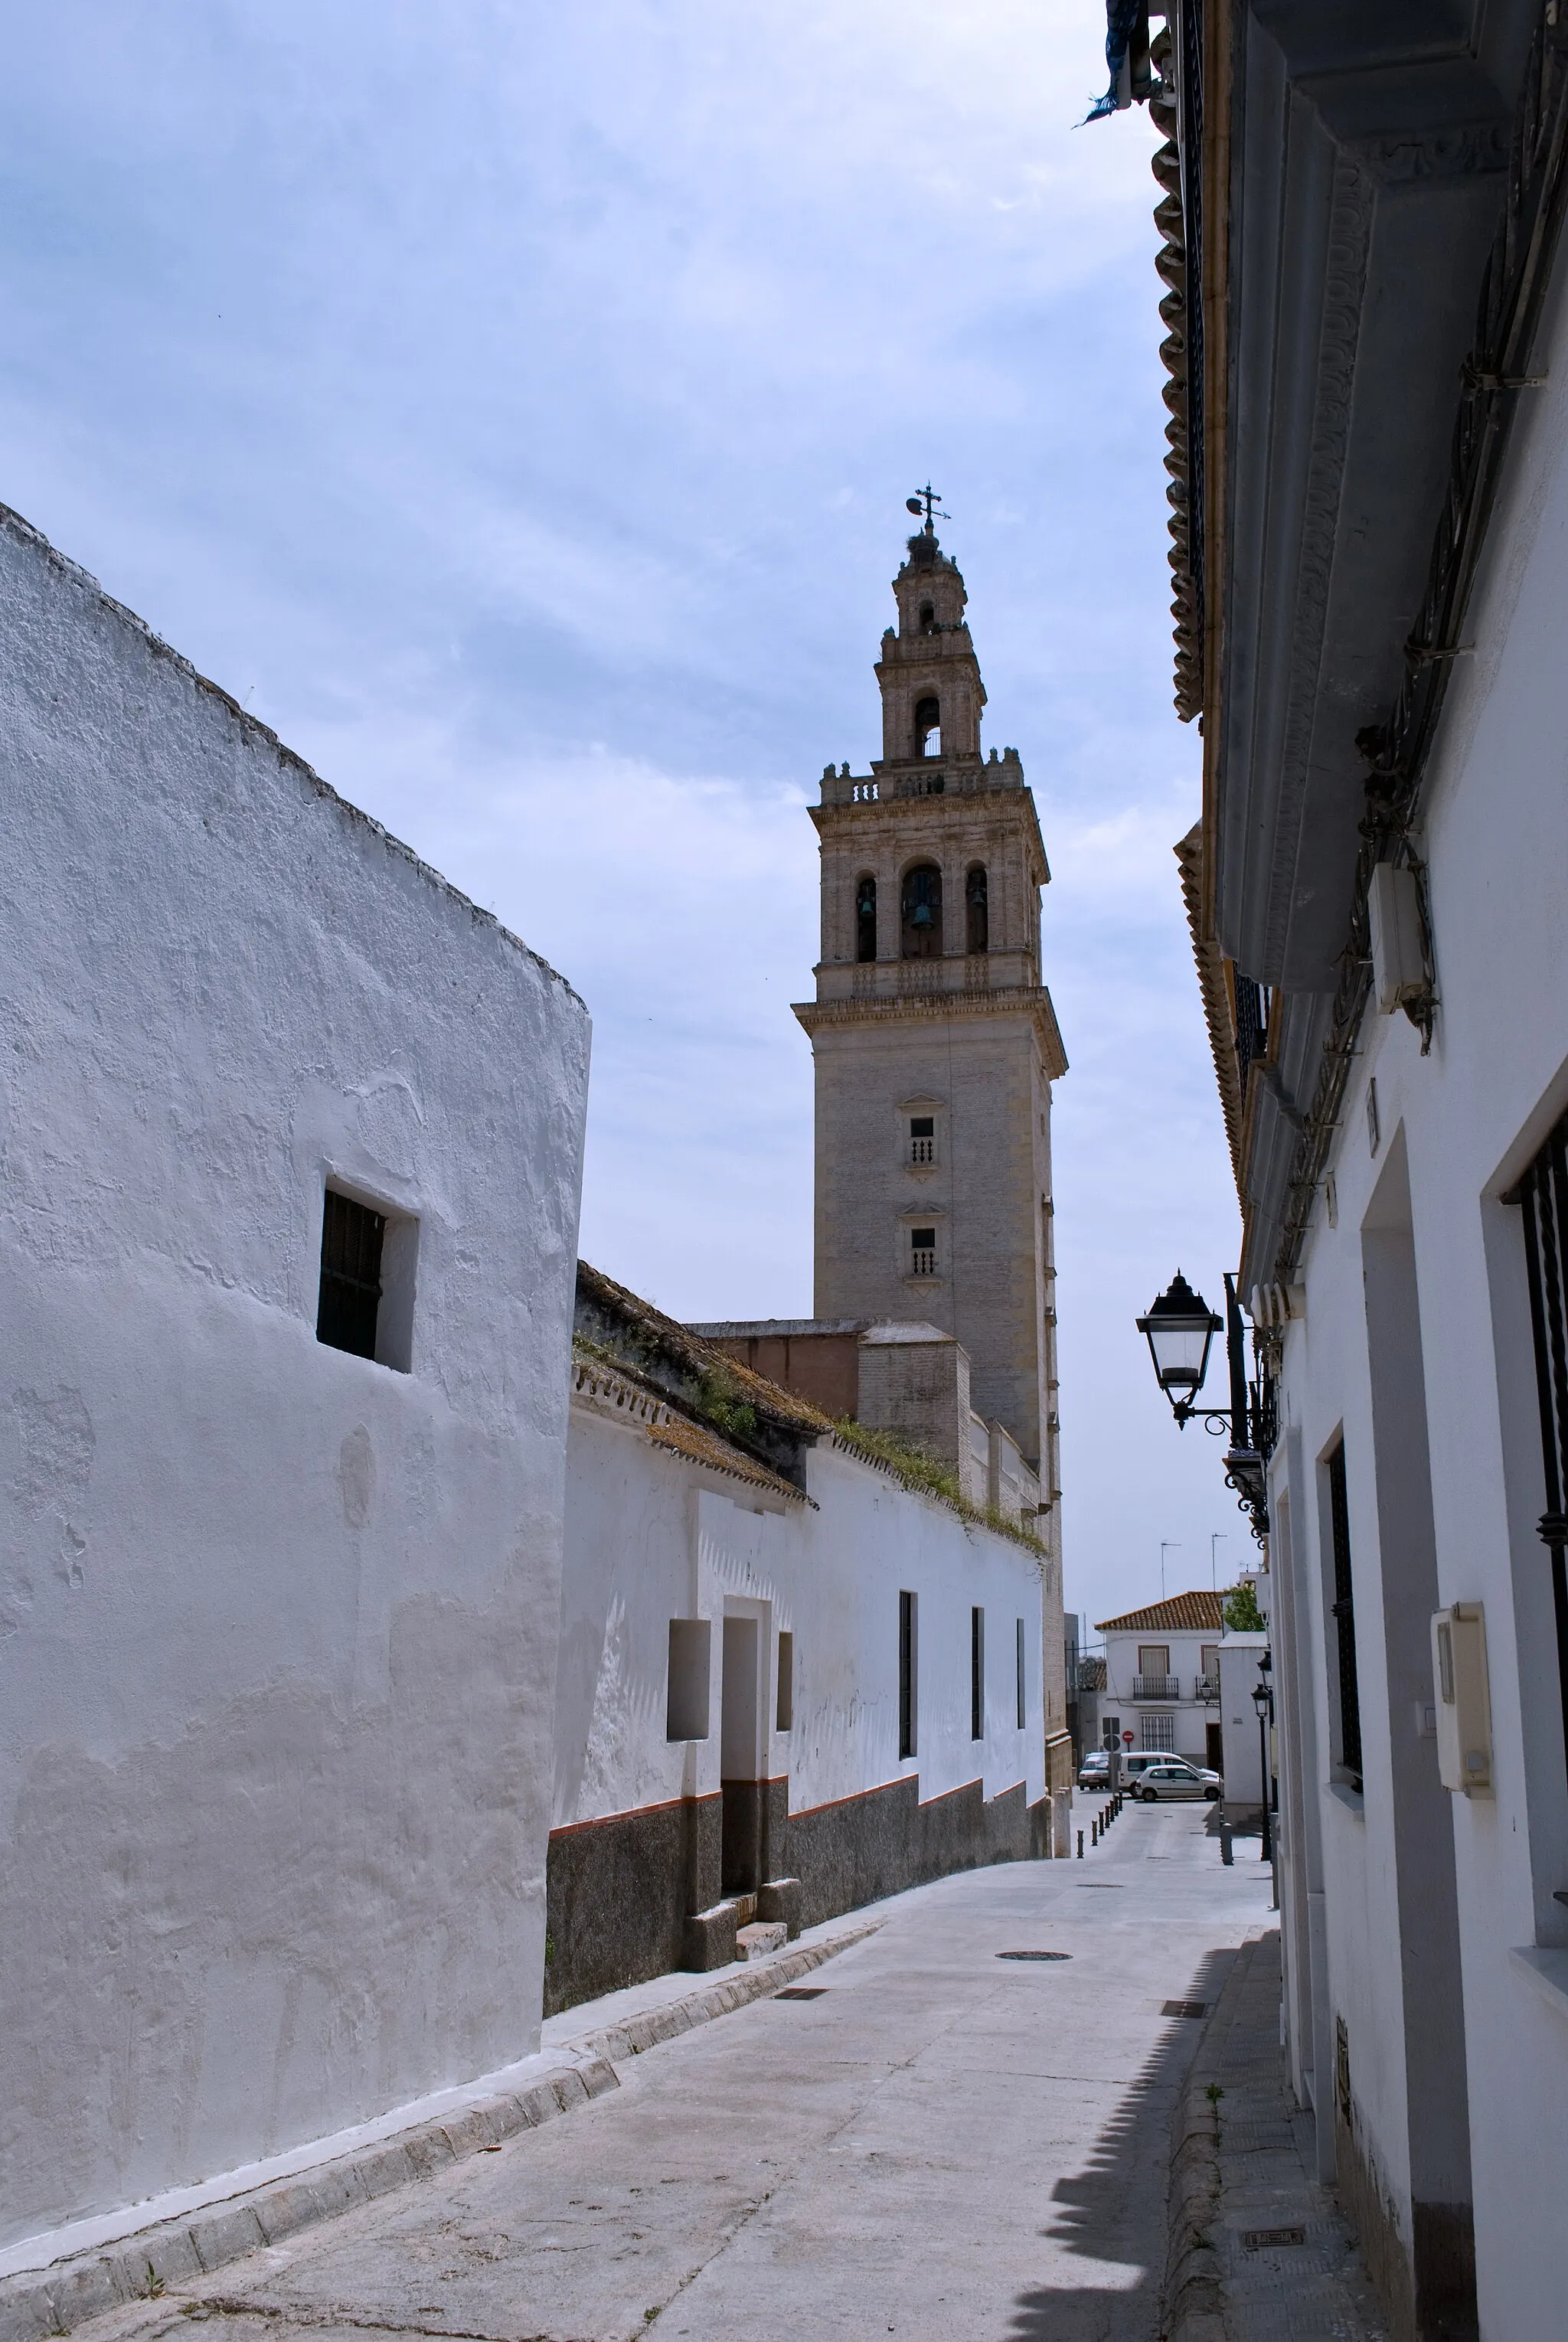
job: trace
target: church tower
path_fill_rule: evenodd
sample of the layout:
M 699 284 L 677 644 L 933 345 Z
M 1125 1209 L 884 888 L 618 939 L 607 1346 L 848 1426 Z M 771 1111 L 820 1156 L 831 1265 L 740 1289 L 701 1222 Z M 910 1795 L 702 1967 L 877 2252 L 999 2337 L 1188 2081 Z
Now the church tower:
M 864 777 L 829 766 L 812 816 L 820 836 L 822 937 L 815 1000 L 794 1009 L 813 1045 L 815 1070 L 815 1320 L 925 1321 L 955 1336 L 969 1355 L 974 1410 L 1005 1429 L 1040 1476 L 1042 1512 L 1054 1512 L 1057 1488 L 1050 1135 L 1051 1085 L 1067 1067 L 1040 963 L 1040 889 L 1050 879 L 1034 803 L 1015 750 L 982 752 L 979 725 L 986 696 L 967 623 L 963 575 L 939 545 L 929 509 L 894 584 L 899 624 L 884 635 L 875 670 L 883 700 L 883 753 Z

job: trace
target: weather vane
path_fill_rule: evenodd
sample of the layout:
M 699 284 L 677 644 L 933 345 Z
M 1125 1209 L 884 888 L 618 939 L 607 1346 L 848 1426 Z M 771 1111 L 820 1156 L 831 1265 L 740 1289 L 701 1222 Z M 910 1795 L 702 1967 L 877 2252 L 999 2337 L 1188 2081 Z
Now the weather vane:
M 951 518 L 940 506 L 937 493 L 928 482 L 922 491 L 906 498 L 906 509 L 917 517 L 923 515 L 928 530 L 932 528 L 935 517 Z

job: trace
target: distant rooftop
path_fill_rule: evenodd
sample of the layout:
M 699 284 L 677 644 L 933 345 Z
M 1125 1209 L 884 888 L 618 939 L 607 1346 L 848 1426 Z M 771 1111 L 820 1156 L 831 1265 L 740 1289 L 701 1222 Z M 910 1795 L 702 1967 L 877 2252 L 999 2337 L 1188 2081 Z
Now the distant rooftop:
M 1146 1607 L 1096 1623 L 1097 1632 L 1160 1630 L 1220 1632 L 1223 1626 L 1223 1606 L 1226 1596 L 1223 1593 L 1189 1591 Z

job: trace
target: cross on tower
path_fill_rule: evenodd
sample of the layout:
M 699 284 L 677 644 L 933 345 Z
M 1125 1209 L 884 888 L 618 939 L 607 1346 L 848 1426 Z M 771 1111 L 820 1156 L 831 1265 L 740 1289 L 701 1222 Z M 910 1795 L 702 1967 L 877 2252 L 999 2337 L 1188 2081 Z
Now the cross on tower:
M 939 505 L 939 495 L 928 482 L 923 490 L 906 499 L 906 509 L 919 518 L 923 514 L 927 533 L 934 533 L 934 519 L 937 517 L 951 518 Z

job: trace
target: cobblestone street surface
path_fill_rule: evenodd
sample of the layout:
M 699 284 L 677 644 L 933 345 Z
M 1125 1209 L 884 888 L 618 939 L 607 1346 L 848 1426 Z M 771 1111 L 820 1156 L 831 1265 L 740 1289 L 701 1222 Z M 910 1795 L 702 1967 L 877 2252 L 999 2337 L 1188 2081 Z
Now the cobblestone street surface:
M 1269 1926 L 1267 1875 L 1246 1840 L 1227 1869 L 1201 1808 L 1130 1807 L 1084 1861 L 1004 1866 L 936 1883 L 879 1907 L 884 1925 L 794 1986 L 614 2063 L 618 2084 L 564 2117 L 296 2236 L 77 2328 L 96 2342 L 147 2342 L 215 2324 L 234 2342 L 377 2331 L 509 2342 L 609 2342 L 657 2328 L 685 2342 L 776 2342 L 779 2336 L 1154 2342 L 1166 2272 L 1173 2130 L 1207 2033 L 1200 2017 L 1166 2013 L 1167 2002 L 1213 2006 L 1234 1977 L 1223 2132 L 1226 2154 L 1256 2153 L 1258 2190 L 1274 2185 L 1292 2125 L 1245 2057 L 1277 2034 L 1278 1985 L 1255 1944 Z M 572 2011 L 548 2029 L 546 2046 L 579 2039 L 638 1998 L 624 1994 L 615 2007 Z M 1235 2332 L 1371 2336 L 1370 2325 L 1306 2327 L 1287 2318 Z M 1240 2221 L 1250 2198 L 1227 2172 L 1223 2223 Z M 1272 2276 L 1246 2297 L 1273 2317 Z M 1215 2304 L 1201 2284 L 1186 2301 L 1205 2317 Z

